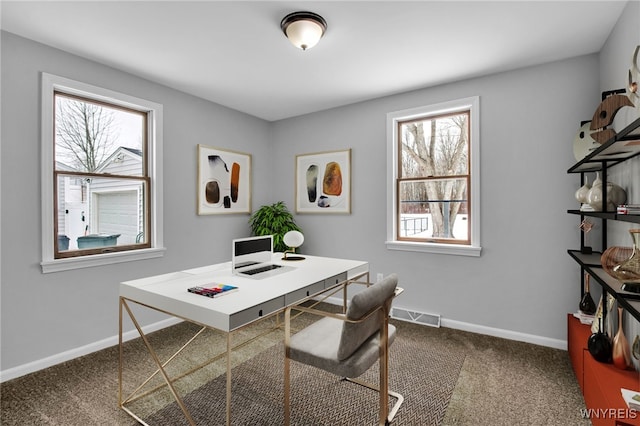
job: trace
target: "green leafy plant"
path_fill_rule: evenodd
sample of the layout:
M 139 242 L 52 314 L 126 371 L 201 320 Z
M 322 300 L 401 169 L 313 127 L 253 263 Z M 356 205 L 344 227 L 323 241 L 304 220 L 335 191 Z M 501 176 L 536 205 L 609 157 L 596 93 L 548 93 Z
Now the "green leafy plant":
M 256 236 L 269 235 L 273 235 L 274 241 L 274 250 L 278 252 L 284 252 L 287 248 L 283 241 L 283 237 L 286 232 L 293 230 L 302 231 L 295 222 L 292 214 L 288 209 L 283 200 L 270 205 L 264 205 L 254 212 L 249 219 L 249 223 L 251 227 L 252 235 Z

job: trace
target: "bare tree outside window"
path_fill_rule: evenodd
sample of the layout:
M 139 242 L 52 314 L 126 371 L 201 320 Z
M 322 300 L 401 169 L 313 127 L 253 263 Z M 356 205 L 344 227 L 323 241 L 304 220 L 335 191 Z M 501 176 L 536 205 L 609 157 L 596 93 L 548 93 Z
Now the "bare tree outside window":
M 113 111 L 100 105 L 62 96 L 56 96 L 56 160 L 69 166 L 78 171 L 95 172 L 97 168 L 115 149 L 118 138 L 118 134 L 115 124 L 115 115 Z
M 54 96 L 55 102 L 54 139 L 56 204 L 54 224 L 57 237 L 55 258 L 70 257 L 107 251 L 133 249 L 149 246 L 148 235 L 149 213 L 147 208 L 150 182 L 145 165 L 146 114 L 117 105 L 58 92 Z
M 441 241 L 465 244 L 469 243 L 469 113 L 465 111 L 458 113 L 420 118 L 399 123 L 400 151 L 400 159 L 398 183 L 399 210 L 398 239 Z

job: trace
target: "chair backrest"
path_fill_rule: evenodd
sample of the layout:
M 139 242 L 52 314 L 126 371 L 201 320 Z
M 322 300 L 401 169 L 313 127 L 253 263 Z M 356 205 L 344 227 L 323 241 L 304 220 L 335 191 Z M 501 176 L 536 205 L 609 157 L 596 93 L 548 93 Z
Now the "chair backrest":
M 347 309 L 346 316 L 348 320 L 359 320 L 374 309 L 381 306 L 393 296 L 396 288 L 398 279 L 396 274 L 391 274 L 375 284 L 359 292 L 353 296 Z M 357 323 L 344 322 L 342 333 L 337 355 L 339 360 L 344 360 L 350 356 L 370 337 L 379 331 L 381 324 L 381 318 L 379 314 L 374 314 L 364 321 Z

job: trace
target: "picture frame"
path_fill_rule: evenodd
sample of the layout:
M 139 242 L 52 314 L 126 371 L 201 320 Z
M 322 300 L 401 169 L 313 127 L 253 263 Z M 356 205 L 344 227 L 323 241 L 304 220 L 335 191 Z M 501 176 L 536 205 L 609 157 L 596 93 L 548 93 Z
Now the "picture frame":
M 295 204 L 297 213 L 351 214 L 351 149 L 296 155 L 295 180 Z
M 251 213 L 251 165 L 252 159 L 251 154 L 198 144 L 197 151 L 198 164 L 197 191 L 197 215 L 229 214 L 238 213 Z

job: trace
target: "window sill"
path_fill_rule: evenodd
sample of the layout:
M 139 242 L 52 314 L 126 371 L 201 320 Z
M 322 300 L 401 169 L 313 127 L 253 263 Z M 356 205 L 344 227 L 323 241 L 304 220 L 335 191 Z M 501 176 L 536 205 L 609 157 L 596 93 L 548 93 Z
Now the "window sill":
M 449 244 L 423 243 L 399 241 L 386 241 L 386 247 L 390 250 L 422 252 L 454 255 L 480 257 L 481 253 L 482 247 L 472 246 L 466 246 Z
M 122 252 L 108 253 L 81 257 L 50 260 L 41 262 L 42 272 L 47 273 L 57 272 L 99 266 L 108 265 L 125 262 L 149 259 L 154 258 L 163 257 L 166 248 L 152 248 L 139 250 Z

